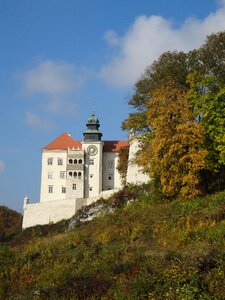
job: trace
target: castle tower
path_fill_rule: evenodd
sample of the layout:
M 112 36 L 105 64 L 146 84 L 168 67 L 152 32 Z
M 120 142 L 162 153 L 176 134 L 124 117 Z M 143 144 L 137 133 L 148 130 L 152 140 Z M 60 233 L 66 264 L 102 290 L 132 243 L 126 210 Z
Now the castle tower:
M 102 189 L 102 168 L 103 148 L 103 144 L 104 144 L 101 140 L 102 134 L 99 130 L 100 124 L 98 119 L 93 113 L 88 119 L 86 125 L 87 128 L 83 134 L 84 138 L 82 145 L 82 149 L 86 152 L 85 163 L 85 197 L 93 197 L 97 196 L 101 193 Z

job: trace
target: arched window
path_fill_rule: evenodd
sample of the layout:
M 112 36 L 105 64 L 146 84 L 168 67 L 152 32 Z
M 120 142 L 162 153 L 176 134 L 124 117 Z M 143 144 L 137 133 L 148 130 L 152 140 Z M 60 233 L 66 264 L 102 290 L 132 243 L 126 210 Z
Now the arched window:
M 74 164 L 77 164 L 77 159 L 75 159 L 74 162 Z
M 74 178 L 77 178 L 77 172 L 74 172 Z
M 73 173 L 71 172 L 69 172 L 69 176 L 72 177 Z
M 78 172 L 78 179 L 81 179 L 82 173 L 80 172 Z
M 82 164 L 82 159 L 79 159 L 79 164 Z
M 71 159 L 69 159 L 69 164 L 72 164 L 73 162 L 73 160 Z

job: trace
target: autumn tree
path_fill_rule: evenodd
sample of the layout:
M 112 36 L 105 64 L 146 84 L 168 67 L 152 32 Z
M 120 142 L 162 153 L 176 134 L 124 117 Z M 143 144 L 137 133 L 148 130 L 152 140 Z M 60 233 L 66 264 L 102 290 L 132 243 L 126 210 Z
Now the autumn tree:
M 168 76 L 179 83 L 181 85 L 187 87 L 186 79 L 188 72 L 188 55 L 182 52 L 175 52 L 166 52 L 161 55 L 158 60 L 154 62 L 151 66 L 147 67 L 144 74 L 140 80 L 135 84 L 135 90 L 134 94 L 129 101 L 130 106 L 135 109 L 135 112 L 130 114 L 128 118 L 123 122 L 122 127 L 125 130 L 132 130 L 137 133 L 149 132 L 149 125 L 147 119 L 148 102 L 151 96 L 151 92 L 157 88 L 165 84 Z
M 118 160 L 117 169 L 122 179 L 122 182 L 124 186 L 126 182 L 127 171 L 128 165 L 129 149 L 129 146 L 125 146 L 125 147 L 120 148 L 118 155 Z
M 148 121 L 154 133 L 154 137 L 149 145 L 151 176 L 159 176 L 163 194 L 168 197 L 181 195 L 182 196 L 191 197 L 200 194 L 200 171 L 205 168 L 205 158 L 208 152 L 202 148 L 204 140 L 204 129 L 202 125 L 198 124 L 193 117 L 191 105 L 187 98 L 187 93 L 184 87 L 183 87 L 173 80 L 168 78 L 166 85 L 158 88 L 152 93 L 151 98 L 148 104 Z
M 136 110 L 123 122 L 122 129 L 131 130 L 138 134 L 142 133 L 140 140 L 141 149 L 137 156 L 137 162 L 146 170 L 151 169 L 151 173 L 160 178 L 164 192 L 168 195 L 182 194 L 187 195 L 193 195 L 199 193 L 198 186 L 200 181 L 205 182 L 205 191 L 213 191 L 225 187 L 225 72 L 224 64 L 225 57 L 225 32 L 209 35 L 201 48 L 185 53 L 176 51 L 163 53 L 151 66 L 147 67 L 143 76 L 135 85 L 135 93 L 128 103 Z M 188 184 L 184 178 L 190 182 L 190 188 Z M 169 171 L 172 175 L 169 181 Z M 183 154 L 186 158 L 181 160 Z M 172 164 L 174 159 L 176 165 Z M 186 178 L 182 176 L 186 173 Z

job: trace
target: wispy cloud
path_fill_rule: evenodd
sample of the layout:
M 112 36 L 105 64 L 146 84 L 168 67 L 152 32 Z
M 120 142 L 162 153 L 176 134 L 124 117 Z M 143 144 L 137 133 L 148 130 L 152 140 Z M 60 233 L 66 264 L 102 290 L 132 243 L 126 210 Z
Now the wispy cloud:
M 146 67 L 159 57 L 159 55 L 168 50 L 188 51 L 192 49 L 197 48 L 202 45 L 207 35 L 220 31 L 225 30 L 225 0 L 219 0 L 219 8 L 215 12 L 208 15 L 205 19 L 201 20 L 194 18 L 187 19 L 183 25 L 178 28 L 174 28 L 171 21 L 159 16 L 140 16 L 136 18 L 129 31 L 122 37 L 118 37 L 116 33 L 111 30 L 105 33 L 106 41 L 112 46 L 116 47 L 118 54 L 111 59 L 100 71 L 100 77 L 108 83 L 108 84 L 116 86 L 124 86 L 134 84 L 144 71 Z
M 65 62 L 58 62 L 49 60 L 45 60 L 38 63 L 33 69 L 27 70 L 24 74 L 24 81 L 25 89 L 30 92 L 46 93 L 47 94 L 54 95 L 65 94 L 69 93 L 75 89 L 80 85 L 80 80 L 76 74 L 75 69 L 73 65 Z
M 4 161 L 0 160 L 0 173 L 3 173 L 5 169 L 5 165 Z
M 25 122 L 31 127 L 33 128 L 44 129 L 49 129 L 55 126 L 50 122 L 41 117 L 34 113 L 30 112 L 26 112 L 25 118 Z
M 31 68 L 24 71 L 20 74 L 20 78 L 22 81 L 22 88 L 26 95 L 30 96 L 36 96 L 39 102 L 42 109 L 51 113 L 74 113 L 76 110 L 76 104 L 71 99 L 72 95 L 74 96 L 79 90 L 82 86 L 86 80 L 88 76 L 83 70 L 77 70 L 74 65 L 66 62 L 61 62 L 50 60 L 42 60 L 37 63 Z

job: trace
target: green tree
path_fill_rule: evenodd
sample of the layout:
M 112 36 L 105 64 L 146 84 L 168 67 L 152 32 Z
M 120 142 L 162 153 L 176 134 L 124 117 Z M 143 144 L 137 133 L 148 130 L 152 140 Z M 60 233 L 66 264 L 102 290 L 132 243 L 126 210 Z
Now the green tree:
M 210 35 L 203 46 L 198 51 L 199 68 L 190 73 L 187 80 L 190 85 L 189 97 L 193 104 L 195 115 L 199 118 L 199 122 L 204 126 L 206 133 L 206 141 L 205 146 L 209 153 L 207 161 L 209 169 L 218 172 L 225 168 L 225 91 L 225 69 L 224 65 L 225 57 L 225 32 L 222 32 Z
M 148 102 L 151 96 L 152 91 L 161 86 L 165 84 L 168 76 L 186 88 L 188 87 L 186 82 L 186 78 L 188 73 L 188 55 L 182 52 L 166 52 L 161 55 L 158 60 L 146 69 L 145 73 L 141 79 L 135 84 L 135 90 L 134 94 L 129 101 L 129 105 L 133 107 L 137 111 L 130 114 L 128 118 L 123 122 L 122 127 L 125 130 L 133 130 L 137 133 L 149 131 L 149 125 L 147 121 Z

